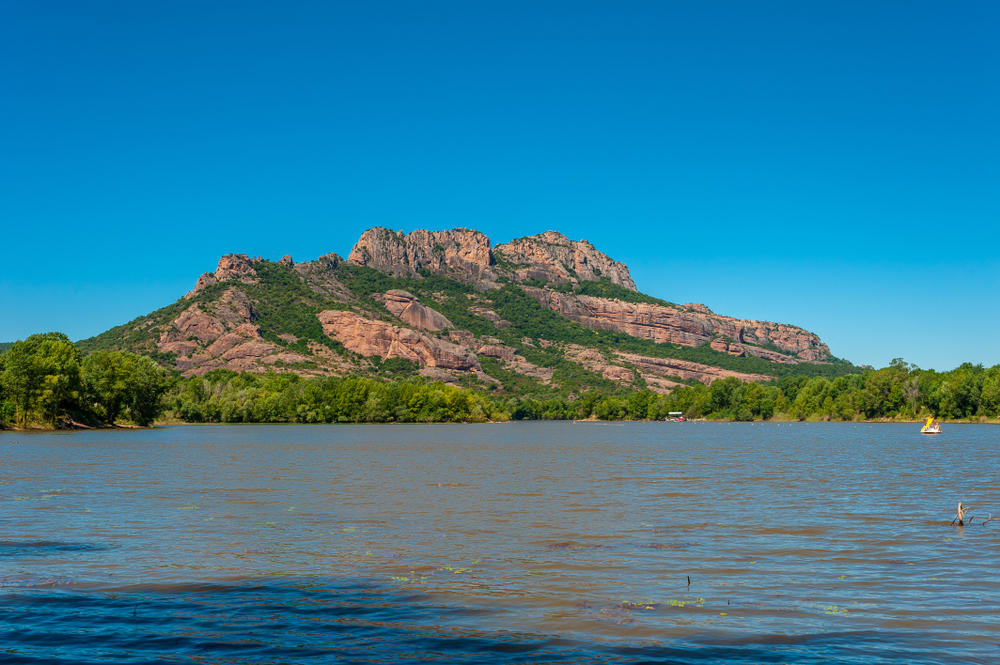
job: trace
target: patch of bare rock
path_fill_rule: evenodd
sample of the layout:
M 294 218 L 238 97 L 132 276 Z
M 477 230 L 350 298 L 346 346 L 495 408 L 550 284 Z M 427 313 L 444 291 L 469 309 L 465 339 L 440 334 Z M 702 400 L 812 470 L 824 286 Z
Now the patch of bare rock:
M 643 303 L 634 303 L 583 295 L 575 295 L 534 287 L 525 287 L 526 291 L 542 304 L 555 312 L 592 328 L 617 331 L 659 343 L 672 343 L 687 346 L 700 346 L 715 339 L 720 335 L 736 341 L 738 346 L 732 348 L 737 354 L 754 355 L 778 362 L 791 363 L 816 360 L 828 357 L 829 349 L 816 335 L 797 327 L 771 322 L 741 319 L 706 313 L 696 310 Z M 781 353 L 753 345 L 772 344 L 786 353 Z
M 595 349 L 573 344 L 568 344 L 565 350 L 567 357 L 589 370 L 599 374 L 608 379 L 622 383 L 632 383 L 635 377 L 632 370 L 609 362 L 603 353 Z
M 383 358 L 403 358 L 424 366 L 462 370 L 481 369 L 477 357 L 469 349 L 435 337 L 348 311 L 328 310 L 319 313 L 318 317 L 325 334 L 340 342 L 349 350 L 364 356 L 379 356 Z
M 205 305 L 192 304 L 167 325 L 160 335 L 157 346 L 159 351 L 176 353 L 175 367 L 187 376 L 202 374 L 213 369 L 223 368 L 238 371 L 264 371 L 279 367 L 283 369 L 310 361 L 309 357 L 299 353 L 288 351 L 262 337 L 259 327 L 253 323 L 256 316 L 251 301 L 239 290 L 231 287 L 216 301 Z
M 391 290 L 378 297 L 390 312 L 408 325 L 425 330 L 439 331 L 455 327 L 444 315 L 433 309 L 420 303 L 419 299 L 409 292 L 402 290 Z
M 517 353 L 515 349 L 505 345 L 500 340 L 493 338 L 482 338 L 476 352 L 480 355 L 499 359 L 504 367 L 515 372 L 546 384 L 550 383 L 554 374 L 553 369 L 536 365 Z
M 497 276 L 493 268 L 493 259 L 490 239 L 479 231 L 461 228 L 443 231 L 416 230 L 408 234 L 380 227 L 367 230 L 363 233 L 348 256 L 348 261 L 357 265 L 372 267 L 389 274 L 400 276 L 419 276 L 419 270 L 425 270 L 439 274 L 450 274 L 468 281 L 479 282 L 488 287 L 495 288 Z
M 637 368 L 643 376 L 648 381 L 647 375 L 666 377 L 676 377 L 687 380 L 693 379 L 702 383 L 709 384 L 719 379 L 730 377 L 734 377 L 744 381 L 767 381 L 773 378 L 767 375 L 743 373 L 684 360 L 668 358 L 659 358 L 624 352 L 615 352 L 614 356 L 620 360 Z
M 261 259 L 251 259 L 247 254 L 228 254 L 221 257 L 214 273 L 204 273 L 198 278 L 195 288 L 184 297 L 189 298 L 208 286 L 223 282 L 234 281 L 251 284 L 259 282 L 259 277 L 252 264 Z
M 496 247 L 496 252 L 513 265 L 513 270 L 521 281 L 536 279 L 559 283 L 578 283 L 582 281 L 595 281 L 605 277 L 615 284 L 633 290 L 637 290 L 626 265 L 610 258 L 586 241 L 573 241 L 564 235 L 555 231 L 548 231 L 538 235 L 520 238 Z

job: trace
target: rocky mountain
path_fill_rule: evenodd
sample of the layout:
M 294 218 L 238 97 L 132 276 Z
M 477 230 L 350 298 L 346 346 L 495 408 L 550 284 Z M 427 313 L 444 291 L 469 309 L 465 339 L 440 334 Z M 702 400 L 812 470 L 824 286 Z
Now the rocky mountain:
M 276 262 L 234 253 L 221 257 L 215 270 L 199 276 L 193 289 L 177 302 L 79 344 L 85 349 L 120 348 L 146 353 L 187 376 L 219 369 L 254 372 L 285 371 L 306 375 L 424 376 L 431 379 L 501 391 L 567 394 L 590 388 L 647 388 L 664 393 L 681 384 L 733 376 L 746 381 L 764 381 L 793 374 L 834 376 L 855 370 L 849 363 L 835 359 L 817 335 L 795 326 L 719 315 L 700 304 L 677 305 L 638 292 L 627 267 L 584 241 L 573 241 L 553 230 L 493 247 L 486 235 L 470 229 L 403 233 L 377 227 L 364 232 L 345 260 L 333 253 L 299 264 L 288 255 Z

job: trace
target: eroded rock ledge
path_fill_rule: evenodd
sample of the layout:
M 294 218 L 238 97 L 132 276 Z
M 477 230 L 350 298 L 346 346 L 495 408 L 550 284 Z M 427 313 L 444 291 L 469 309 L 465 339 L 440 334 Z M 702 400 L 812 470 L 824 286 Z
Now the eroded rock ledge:
M 753 355 L 777 362 L 788 363 L 824 360 L 829 357 L 829 349 L 816 335 L 794 326 L 763 321 L 739 319 L 693 310 L 642 303 L 633 303 L 584 295 L 575 295 L 534 287 L 525 287 L 526 291 L 543 305 L 564 316 L 595 329 L 612 330 L 660 343 L 672 343 L 687 346 L 700 346 L 713 341 L 720 335 L 735 343 L 721 341 L 712 348 L 738 355 Z M 772 345 L 781 351 L 776 351 L 756 345 Z
M 519 238 L 496 247 L 497 256 L 502 256 L 504 261 L 510 263 L 518 281 L 537 280 L 558 283 L 578 283 L 582 281 L 595 281 L 606 278 L 613 283 L 634 291 L 636 288 L 627 266 L 610 258 L 586 241 L 572 241 L 562 234 L 552 230 L 538 235 Z
M 493 268 L 493 256 L 489 238 L 478 231 L 462 228 L 443 231 L 416 230 L 408 234 L 381 227 L 375 227 L 363 233 L 348 256 L 348 261 L 357 265 L 372 267 L 389 274 L 400 276 L 417 276 L 420 270 L 441 274 L 451 274 L 469 281 L 486 282 L 493 286 L 497 276 Z

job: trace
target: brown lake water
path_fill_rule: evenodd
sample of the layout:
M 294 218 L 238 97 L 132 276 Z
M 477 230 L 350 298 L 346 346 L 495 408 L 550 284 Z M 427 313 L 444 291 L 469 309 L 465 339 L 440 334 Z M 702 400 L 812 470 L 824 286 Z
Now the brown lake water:
M 991 511 L 1000 518 L 1000 426 L 950 425 L 937 437 L 920 436 L 915 425 L 857 424 L 576 423 L 552 422 L 491 425 L 393 426 L 193 426 L 134 431 L 33 434 L 0 432 L 0 662 L 242 663 L 371 662 L 987 663 L 1000 663 L 1000 521 L 978 525 Z M 958 500 L 973 506 L 973 526 L 949 527 Z

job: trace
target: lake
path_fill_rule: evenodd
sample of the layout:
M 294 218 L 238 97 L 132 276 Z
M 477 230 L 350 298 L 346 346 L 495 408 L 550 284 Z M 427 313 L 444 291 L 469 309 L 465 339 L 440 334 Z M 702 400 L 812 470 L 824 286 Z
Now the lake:
M 0 663 L 236 663 L 535 662 L 612 663 L 1000 663 L 1000 521 L 979 525 L 993 511 L 1000 519 L 1000 426 L 948 425 L 940 436 L 920 436 L 919 425 L 815 423 L 592 423 L 536 422 L 492 425 L 374 426 L 190 426 L 145 430 L 30 434 L 0 431 Z M 959 500 L 973 507 L 972 526 L 948 526 Z

